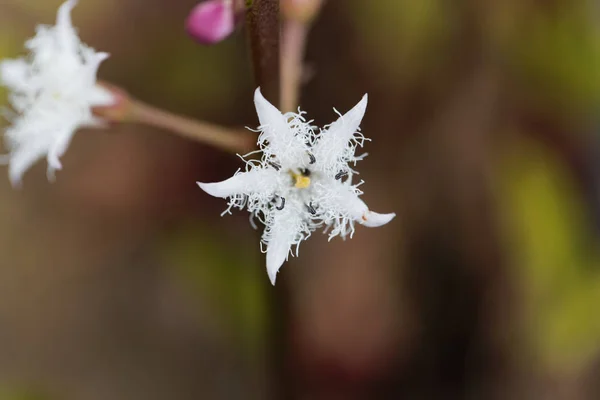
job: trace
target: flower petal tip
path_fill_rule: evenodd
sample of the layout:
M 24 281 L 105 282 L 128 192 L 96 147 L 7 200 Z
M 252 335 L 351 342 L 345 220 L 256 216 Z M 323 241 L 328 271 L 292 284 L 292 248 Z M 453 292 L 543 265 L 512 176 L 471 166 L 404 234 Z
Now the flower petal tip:
M 382 226 L 388 223 L 395 218 L 396 214 L 395 213 L 381 214 L 374 212 L 368 211 L 362 218 L 361 222 L 364 226 L 371 227 L 377 227 Z
M 95 58 L 96 58 L 98 62 L 101 62 L 109 58 L 110 57 L 110 53 L 106 52 L 99 52 L 95 54 Z
M 347 113 L 347 115 L 352 116 L 358 119 L 358 122 L 360 122 L 365 114 L 368 102 L 368 94 L 364 94 L 360 101 Z
M 225 198 L 240 190 L 243 190 L 239 186 L 244 184 L 243 178 L 247 175 L 241 174 L 220 182 L 208 183 L 197 182 L 200 188 L 210 195 L 220 198 Z
M 282 126 L 286 126 L 285 121 L 280 111 L 263 96 L 260 87 L 255 90 L 254 98 L 255 108 L 261 125 L 274 125 L 278 126 L 282 129 L 286 129 Z
M 262 94 L 260 86 L 255 90 L 254 95 L 254 100 L 255 106 L 258 112 L 259 108 L 261 109 L 261 110 L 266 107 L 274 107 L 266 99 Z
M 22 180 L 20 176 L 18 177 L 13 176 L 9 175 L 9 181 L 11 185 L 12 188 L 18 190 L 22 189 Z
M 71 27 L 72 23 L 70 14 L 77 4 L 79 0 L 68 0 L 61 4 L 58 10 L 57 15 L 57 20 L 56 18 L 57 25 Z
M 197 182 L 198 186 L 204 191 L 208 194 L 215 197 L 221 197 L 218 188 L 215 183 L 209 183 Z
M 48 169 L 53 171 L 62 170 L 62 164 L 58 157 L 59 156 L 53 155 L 49 156 L 47 160 L 48 164 Z
M 275 286 L 276 280 L 276 276 L 283 263 L 286 260 L 278 260 L 274 258 L 277 258 L 272 256 L 274 255 L 269 256 L 269 253 L 267 253 L 267 272 L 269 279 L 273 286 Z
M 274 273 L 268 273 L 270 281 L 273 286 L 275 286 L 276 282 L 276 272 Z
M 77 5 L 78 1 L 79 0 L 66 0 L 59 8 L 59 12 L 68 12 L 70 11 Z
M 267 250 L 266 259 L 267 272 L 270 280 L 274 286 L 276 281 L 276 276 L 281 267 L 286 260 L 289 253 L 289 245 L 282 245 L 278 244 L 274 245 L 270 244 Z

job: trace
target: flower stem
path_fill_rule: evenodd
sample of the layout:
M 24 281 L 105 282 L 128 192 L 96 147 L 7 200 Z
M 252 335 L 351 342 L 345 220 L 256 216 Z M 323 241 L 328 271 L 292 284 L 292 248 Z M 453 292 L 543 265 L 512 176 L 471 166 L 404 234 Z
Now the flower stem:
M 283 25 L 281 57 L 280 61 L 281 65 L 281 111 L 286 112 L 295 111 L 300 102 L 300 94 L 304 72 L 304 61 L 307 38 L 312 24 L 318 15 L 322 6 L 322 0 L 284 0 L 282 4 Z
M 248 42 L 256 86 L 260 86 L 263 94 L 274 106 L 279 107 L 280 85 L 280 0 L 247 0 L 246 28 L 248 36 Z M 289 297 L 286 286 L 281 282 L 274 288 L 264 279 L 264 289 L 267 297 L 266 304 L 268 316 L 267 329 L 264 341 L 268 382 L 266 397 L 275 400 L 291 398 L 290 394 L 292 389 L 289 384 L 289 374 L 286 367 L 286 355 L 289 350 L 285 347 L 289 325 L 287 315 L 287 301 Z
M 246 2 L 247 6 L 247 16 L 246 23 L 254 75 L 257 86 L 260 86 L 263 94 L 271 103 L 277 106 L 279 105 L 279 78 L 280 68 L 279 47 L 280 37 L 279 0 L 250 0 Z
M 299 106 L 299 95 L 301 83 L 304 56 L 306 44 L 306 39 L 308 31 L 308 24 L 303 21 L 289 19 L 284 22 L 281 58 L 281 112 L 288 112 L 293 111 Z
M 182 116 L 160 109 L 137 100 L 131 100 L 130 107 L 129 121 L 164 129 L 201 143 L 207 144 L 227 152 L 245 154 L 255 149 L 256 137 L 248 131 L 237 129 L 230 129 L 218 125 L 196 120 Z

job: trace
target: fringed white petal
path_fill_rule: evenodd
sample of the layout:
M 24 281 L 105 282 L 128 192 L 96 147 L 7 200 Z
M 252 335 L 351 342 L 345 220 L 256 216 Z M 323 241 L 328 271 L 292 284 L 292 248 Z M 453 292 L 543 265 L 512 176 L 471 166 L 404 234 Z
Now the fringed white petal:
M 363 225 L 369 227 L 377 227 L 382 226 L 386 224 L 392 220 L 396 215 L 395 213 L 380 214 L 372 211 L 367 211 L 362 217 L 359 222 Z
M 109 58 L 109 54 L 105 52 L 96 52 L 89 48 L 85 48 L 82 53 L 82 58 L 83 64 L 87 67 L 83 70 L 85 73 L 82 77 L 84 80 L 84 84 L 92 86 L 96 85 L 97 77 L 97 73 L 100 66 L 102 62 Z
M 293 135 L 288 126 L 286 118 L 282 115 L 280 111 L 267 100 L 263 96 L 259 88 L 256 88 L 254 96 L 254 100 L 256 111 L 258 116 L 261 129 L 265 139 L 273 145 L 289 142 L 292 138 Z
M 62 165 L 60 159 L 66 151 L 74 134 L 74 130 L 66 130 L 57 135 L 48 151 L 47 160 L 50 171 L 58 170 L 62 169 Z
M 321 132 L 313 151 L 320 168 L 330 174 L 334 174 L 342 170 L 347 170 L 349 162 L 355 161 L 354 157 L 356 146 L 362 146 L 365 139 L 359 132 L 359 127 L 366 110 L 368 97 L 366 93 L 359 103 L 344 115 L 339 117 L 338 119 Z
M 267 242 L 266 261 L 267 272 L 272 284 L 275 285 L 276 275 L 282 265 L 288 258 L 293 245 L 298 245 L 304 238 L 305 223 L 303 220 L 303 216 L 297 204 L 290 204 L 282 210 L 274 212 L 262 239 Z
M 57 38 L 64 50 L 72 52 L 76 51 L 79 41 L 75 30 L 72 23 L 71 15 L 72 9 L 77 5 L 77 0 L 68 0 L 60 6 L 57 13 L 56 27 L 57 33 Z
M 215 197 L 225 198 L 239 194 L 248 195 L 257 191 L 266 192 L 272 192 L 276 190 L 277 186 L 277 174 L 275 170 L 271 169 L 256 169 L 251 171 L 238 173 L 230 178 L 220 182 L 212 183 L 207 183 L 197 182 L 200 188 L 209 194 Z
M 35 146 L 37 147 L 28 146 L 19 149 L 11 153 L 11 157 L 9 167 L 9 179 L 13 187 L 18 187 L 21 185 L 22 177 L 26 170 L 30 168 L 34 163 L 43 157 L 47 150 L 47 148 L 43 146 Z
M 334 137 L 341 142 L 348 142 L 358 130 L 366 110 L 368 100 L 368 96 L 366 93 L 359 102 L 350 110 L 331 124 L 324 135 Z
M 283 264 L 287 260 L 290 250 L 291 246 L 290 242 L 283 237 L 275 237 L 270 243 L 267 247 L 266 262 L 267 273 L 272 284 L 275 285 L 276 279 L 276 275 Z
M 107 107 L 115 104 L 116 99 L 112 93 L 108 90 L 101 86 L 96 85 L 92 88 L 90 92 L 89 97 L 90 104 L 94 107 Z
M 349 184 L 331 180 L 330 182 L 317 185 L 316 189 L 317 203 L 319 206 L 319 216 L 323 219 L 324 223 L 332 228 L 330 235 L 330 239 L 338 235 L 343 238 L 347 236 L 352 236 L 354 232 L 354 223 L 357 222 L 369 227 L 377 227 L 385 224 L 395 217 L 395 214 L 380 214 L 370 211 L 368 207 L 359 197 L 360 191 L 355 187 Z
M 0 61 L 0 81 L 2 85 L 12 90 L 23 91 L 27 90 L 28 88 L 27 82 L 29 70 L 29 65 L 24 58 L 19 58 L 17 59 Z
M 312 130 L 309 124 L 304 121 L 301 115 L 292 113 L 284 115 L 274 106 L 264 98 L 259 88 L 255 90 L 254 101 L 259 120 L 261 133 L 258 139 L 258 143 L 262 150 L 265 158 L 275 157 L 284 168 L 291 168 L 295 163 L 304 158 L 308 159 L 307 155 L 309 151 L 309 147 L 312 141 Z

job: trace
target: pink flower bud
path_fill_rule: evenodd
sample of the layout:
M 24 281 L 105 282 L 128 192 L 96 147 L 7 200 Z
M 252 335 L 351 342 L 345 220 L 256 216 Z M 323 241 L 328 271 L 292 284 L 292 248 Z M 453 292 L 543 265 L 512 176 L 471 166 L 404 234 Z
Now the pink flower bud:
M 202 44 L 209 45 L 217 43 L 223 40 L 231 34 L 235 27 L 235 20 L 233 0 L 209 0 L 199 3 L 191 12 L 186 21 L 186 29 L 190 36 Z

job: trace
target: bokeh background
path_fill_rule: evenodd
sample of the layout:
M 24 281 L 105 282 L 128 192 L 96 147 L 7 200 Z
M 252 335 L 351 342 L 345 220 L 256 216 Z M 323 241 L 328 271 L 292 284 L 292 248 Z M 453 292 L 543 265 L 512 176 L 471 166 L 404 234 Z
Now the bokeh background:
M 328 0 L 310 35 L 302 107 L 320 126 L 336 119 L 333 107 L 345 112 L 368 91 L 369 105 L 363 126 L 370 155 L 360 166 L 367 203 L 376 211 L 398 213 L 398 217 L 384 228 L 358 228 L 353 240 L 327 243 L 326 236 L 314 235 L 280 272 L 276 288 L 270 286 L 258 245 L 260 232 L 253 231 L 244 212 L 220 218 L 225 202 L 205 195 L 194 182 L 226 179 L 241 165 L 237 158 L 157 130 L 128 125 L 77 133 L 56 183 L 48 184 L 42 162 L 26 174 L 22 190 L 13 190 L 6 179 L 0 179 L 0 400 L 243 399 L 600 399 L 600 3 L 594 0 Z M 100 77 L 125 88 L 137 97 L 165 109 L 230 126 L 257 126 L 252 103 L 253 81 L 243 30 L 216 47 L 200 47 L 184 34 L 183 22 L 194 0 L 82 0 L 72 16 L 85 42 L 112 55 L 100 70 Z M 0 57 L 17 57 L 38 23 L 53 23 L 60 0 L 0 0 Z

